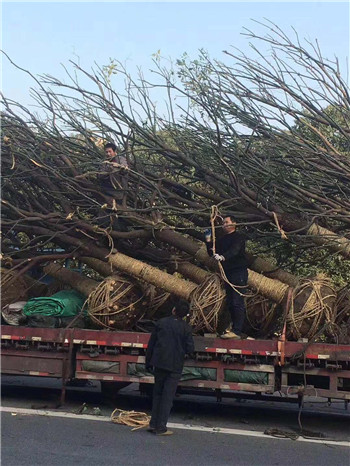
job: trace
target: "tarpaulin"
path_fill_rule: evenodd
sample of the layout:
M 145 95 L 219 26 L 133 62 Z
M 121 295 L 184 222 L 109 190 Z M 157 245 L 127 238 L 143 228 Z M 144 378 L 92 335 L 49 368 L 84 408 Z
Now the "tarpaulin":
M 45 316 L 64 317 L 72 317 L 78 314 L 81 310 L 85 301 L 85 297 L 76 291 L 74 290 L 63 290 L 49 297 L 39 297 L 30 299 L 24 307 L 22 313 L 27 316 L 38 314 Z

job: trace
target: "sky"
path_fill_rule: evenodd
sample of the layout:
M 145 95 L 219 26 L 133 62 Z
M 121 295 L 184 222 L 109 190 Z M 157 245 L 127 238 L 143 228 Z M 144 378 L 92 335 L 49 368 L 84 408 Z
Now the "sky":
M 244 26 L 259 33 L 263 29 L 252 20 L 262 21 L 266 18 L 275 23 L 286 32 L 292 33 L 292 26 L 296 29 L 300 37 L 312 40 L 318 39 L 323 55 L 328 58 L 339 57 L 345 78 L 348 72 L 349 44 L 349 3 L 345 2 L 207 2 L 74 2 L 17 2 L 4 0 L 2 4 L 2 49 L 19 65 L 35 74 L 46 73 L 60 78 L 64 76 L 62 64 L 67 65 L 70 60 L 78 61 L 85 68 L 90 68 L 95 62 L 101 66 L 108 64 L 110 58 L 122 61 L 132 72 L 138 66 L 147 71 L 152 65 L 152 55 L 159 50 L 162 57 L 178 58 L 185 52 L 195 59 L 198 49 L 205 48 L 213 58 L 224 59 L 223 50 L 233 46 L 247 53 L 249 42 L 242 34 Z M 30 102 L 29 88 L 32 83 L 27 76 L 10 66 L 7 58 L 2 58 L 2 90 L 6 96 L 26 105 Z

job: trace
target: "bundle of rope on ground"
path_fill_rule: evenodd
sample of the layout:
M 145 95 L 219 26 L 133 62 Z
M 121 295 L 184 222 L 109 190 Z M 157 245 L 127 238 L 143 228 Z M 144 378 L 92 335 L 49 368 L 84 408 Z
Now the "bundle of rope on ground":
M 133 427 L 132 431 L 147 427 L 150 421 L 150 416 L 145 413 L 141 412 L 122 410 L 118 408 L 112 412 L 111 417 L 111 422 L 124 425 L 131 427 Z

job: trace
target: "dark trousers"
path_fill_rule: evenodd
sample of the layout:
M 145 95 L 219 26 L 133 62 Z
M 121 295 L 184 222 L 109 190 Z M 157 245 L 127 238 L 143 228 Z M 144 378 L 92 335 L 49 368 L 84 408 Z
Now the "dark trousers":
M 240 334 L 242 330 L 246 313 L 244 298 L 245 297 L 241 295 L 246 293 L 246 289 L 248 278 L 248 273 L 247 269 L 240 269 L 236 270 L 230 271 L 225 272 L 226 276 L 228 280 L 232 285 L 237 286 L 237 291 L 231 287 L 228 283 L 225 282 L 226 295 L 226 299 L 227 307 L 230 312 L 233 330 L 235 333 Z
M 153 393 L 152 415 L 151 416 L 150 427 L 154 429 L 158 432 L 165 432 L 167 429 L 167 423 L 172 406 L 178 383 L 182 374 L 170 372 L 162 369 L 155 368 L 154 373 L 155 381 Z

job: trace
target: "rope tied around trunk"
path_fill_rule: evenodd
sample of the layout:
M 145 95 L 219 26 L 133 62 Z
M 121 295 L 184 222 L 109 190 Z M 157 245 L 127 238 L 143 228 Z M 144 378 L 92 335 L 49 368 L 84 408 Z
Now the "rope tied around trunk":
M 328 328 L 332 328 L 335 324 L 337 310 L 335 305 L 336 299 L 336 292 L 330 278 L 320 274 L 314 279 L 305 279 L 299 286 L 294 289 L 292 303 L 287 318 L 287 325 L 295 338 L 299 338 L 304 337 L 310 339 L 316 334 L 318 329 L 323 323 L 327 324 Z M 309 295 L 301 308 L 297 305 L 299 296 L 302 300 L 307 292 Z
M 150 421 L 150 416 L 145 413 L 141 412 L 131 411 L 127 411 L 117 408 L 112 412 L 111 417 L 111 422 L 119 424 L 126 425 L 130 427 L 133 427 L 132 431 L 147 427 Z
M 171 296 L 171 293 L 162 290 L 150 284 L 148 284 L 143 287 L 144 291 L 144 296 L 147 302 L 146 318 L 150 319 L 154 317 L 157 312 L 166 302 Z
M 193 328 L 194 332 L 205 330 L 209 331 L 211 333 L 216 333 L 219 315 L 224 305 L 226 294 L 219 276 L 214 274 L 207 277 L 203 283 L 197 286 L 197 287 L 191 294 L 191 318 L 190 323 Z
M 109 277 L 105 279 L 91 292 L 86 301 L 88 309 L 88 314 L 92 321 L 93 321 L 101 327 L 112 329 L 122 329 L 127 328 L 143 315 L 144 311 L 141 304 L 144 295 L 139 287 L 127 278 L 118 275 Z
M 248 299 L 246 305 L 247 310 L 246 314 L 247 320 L 252 328 L 253 329 L 260 332 L 264 335 L 267 330 L 270 329 L 277 316 L 278 308 L 278 303 L 275 303 L 261 295 L 257 295 Z

